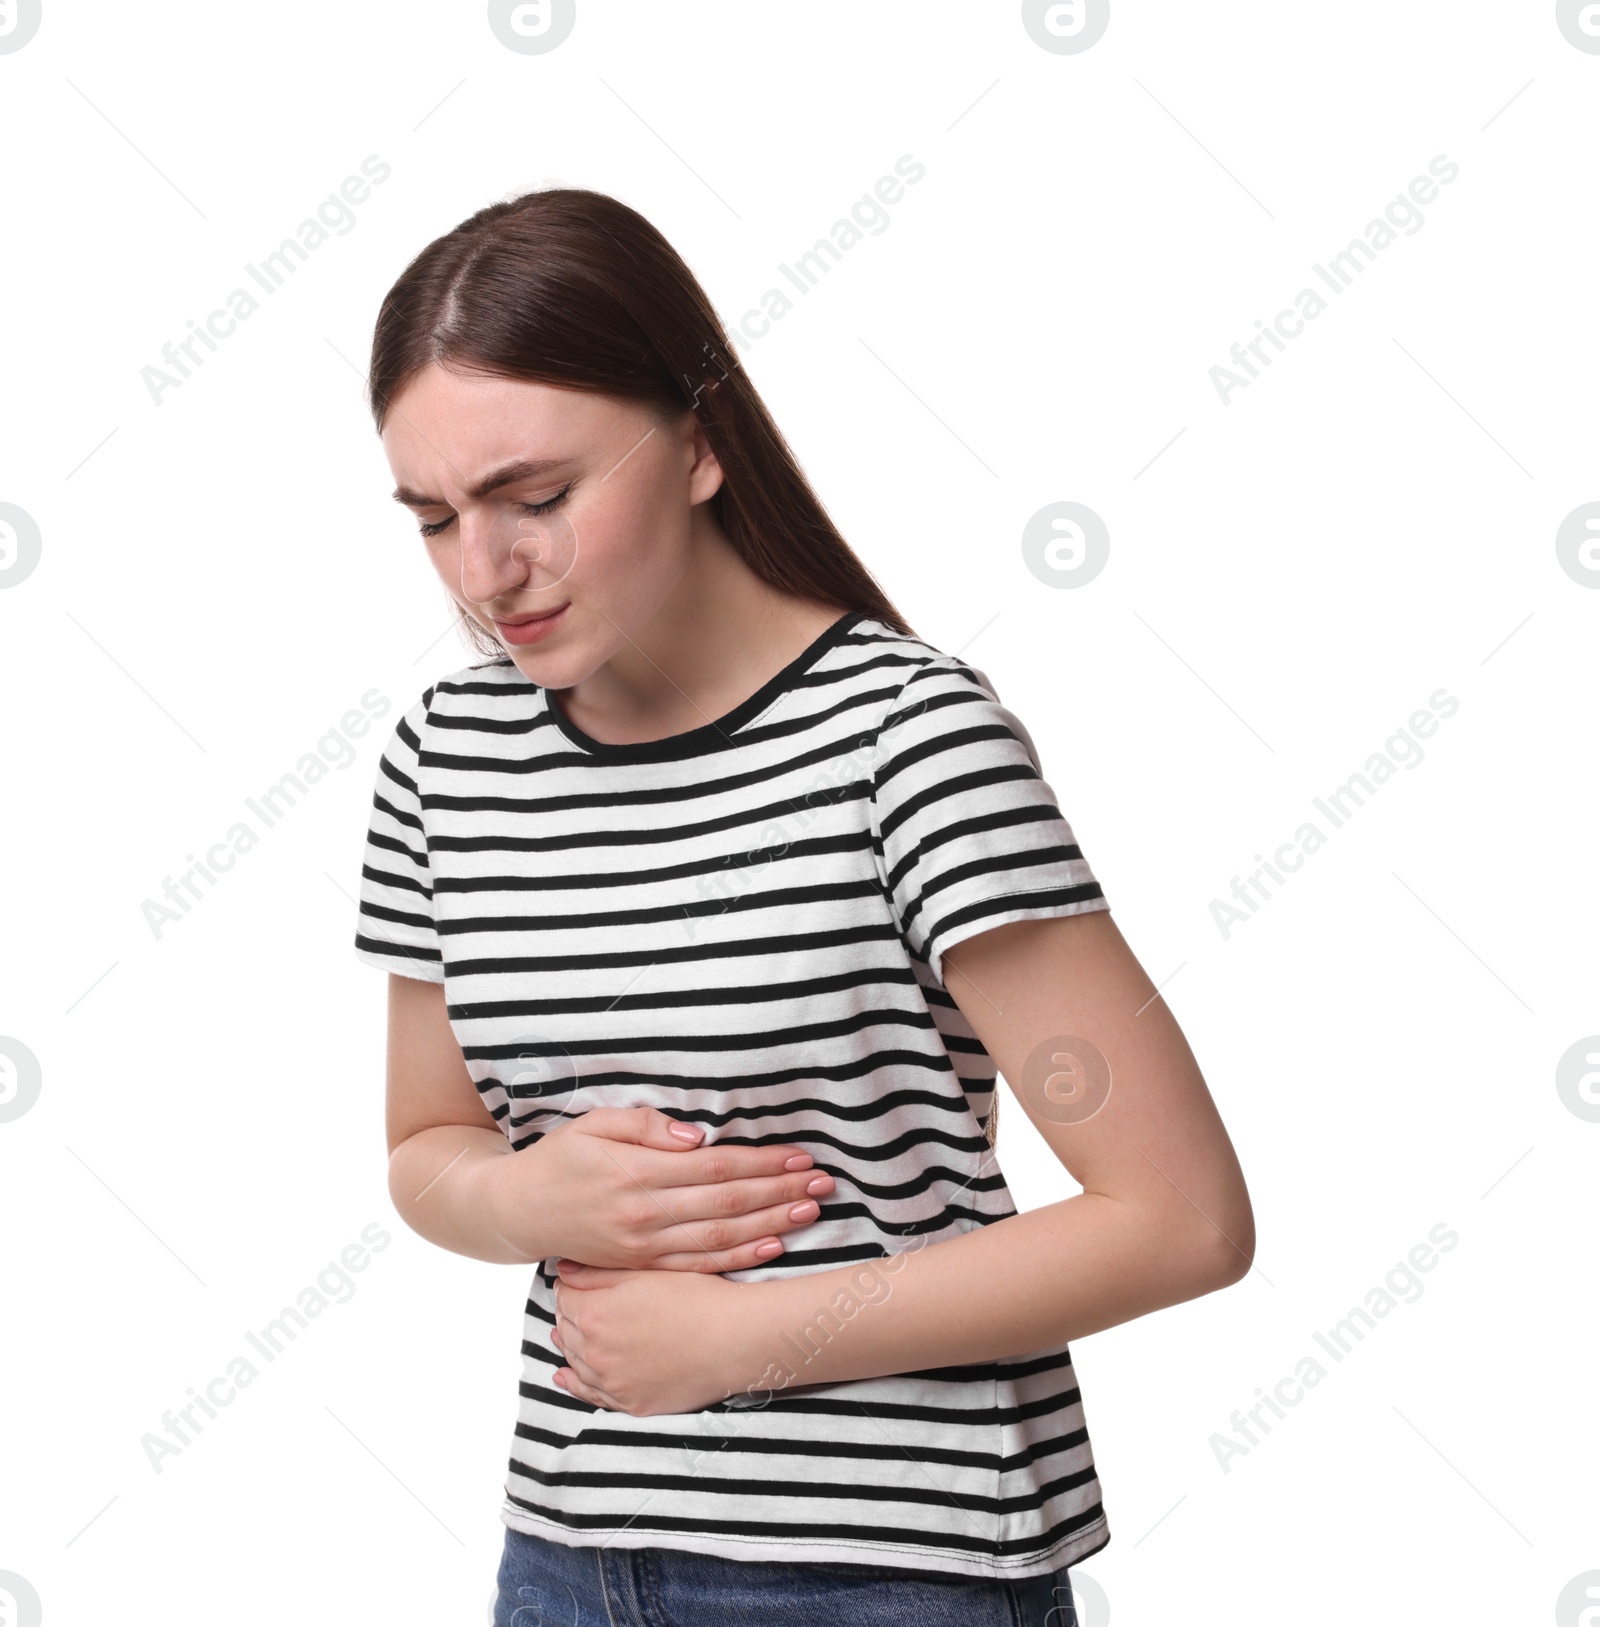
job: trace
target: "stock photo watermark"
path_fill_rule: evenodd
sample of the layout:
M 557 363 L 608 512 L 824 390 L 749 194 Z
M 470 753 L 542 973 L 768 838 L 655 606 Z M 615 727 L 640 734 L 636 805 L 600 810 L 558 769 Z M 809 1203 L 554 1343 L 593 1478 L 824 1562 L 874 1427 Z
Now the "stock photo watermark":
M 729 1405 L 764 1405 L 775 1392 L 803 1381 L 802 1372 L 849 1324 L 873 1306 L 887 1301 L 894 1287 L 889 1278 L 900 1271 L 908 1258 L 926 1246 L 926 1237 L 919 1237 L 905 1250 L 851 1268 L 846 1284 L 836 1289 L 826 1305 L 817 1307 L 796 1330 L 786 1330 L 778 1337 L 778 1347 L 760 1378 L 741 1393 L 737 1404 L 730 1397 Z M 789 1363 L 792 1356 L 799 1366 Z
M 264 1367 L 274 1362 L 328 1309 L 350 1302 L 359 1287 L 351 1273 L 363 1272 L 371 1263 L 371 1255 L 384 1251 L 391 1243 L 391 1235 L 376 1221 L 368 1223 L 359 1234 L 359 1241 L 346 1245 L 336 1261 L 330 1260 L 296 1297 L 294 1305 L 285 1305 L 276 1317 L 257 1330 L 246 1330 L 243 1336 L 251 1350 L 234 1355 L 223 1372 L 206 1381 L 203 1393 L 189 1385 L 189 1400 L 163 1413 L 160 1433 L 147 1432 L 140 1441 L 154 1474 L 163 1473 L 167 1459 L 178 1457 L 203 1435 L 208 1421 L 214 1422 L 260 1375 Z M 262 1368 L 251 1358 L 259 1357 Z
M 1600 588 L 1600 502 L 1591 502 L 1578 507 L 1564 518 L 1557 530 L 1555 544 L 1558 561 L 1563 571 L 1574 581 L 1585 588 Z
M 42 1627 L 42 1602 L 37 1592 L 25 1578 L 11 1571 L 0 1571 L 0 1627 Z
M 41 559 L 42 545 L 40 529 L 30 514 L 15 504 L 0 502 L 0 589 L 17 586 L 31 575 Z
M 543 54 L 554 50 L 568 38 L 576 22 L 576 0 L 489 0 L 488 21 L 494 36 L 507 48 L 520 54 Z
M 1069 1575 L 1069 1584 L 1072 1598 L 1070 1607 L 1054 1606 L 1042 1627 L 1110 1627 L 1111 1615 L 1108 1596 L 1098 1582 L 1076 1566 L 1072 1566 Z
M 361 710 L 351 709 L 317 741 L 315 749 L 302 755 L 295 768 L 256 796 L 244 798 L 245 806 L 261 825 L 260 836 L 248 820 L 236 821 L 220 840 L 208 846 L 203 860 L 191 852 L 185 856 L 188 868 L 177 877 L 165 876 L 161 899 L 144 898 L 140 906 L 143 919 L 158 942 L 167 928 L 182 920 L 234 866 L 238 859 L 254 849 L 267 831 L 278 825 L 331 770 L 349 768 L 358 758 L 350 739 L 365 735 L 371 723 L 391 710 L 391 700 L 374 689 L 361 696 Z
M 926 173 L 926 165 L 908 153 L 895 160 L 892 174 L 881 175 L 869 193 L 865 192 L 852 204 L 848 216 L 837 219 L 826 236 L 817 238 L 811 246 L 776 267 L 780 276 L 798 296 L 809 295 L 865 238 L 881 236 L 893 221 L 889 209 L 904 199 L 907 187 L 918 183 Z M 797 300 L 778 286 L 770 286 L 759 298 L 759 307 L 751 307 L 729 323 L 730 337 L 744 342 L 738 347 L 742 355 L 796 308 Z
M 908 153 L 896 159 L 892 174 L 884 174 L 851 205 L 848 216 L 837 219 L 826 236 L 815 239 L 811 246 L 776 266 L 779 276 L 800 296 L 810 295 L 864 238 L 881 236 L 894 220 L 888 209 L 906 197 L 906 187 L 918 183 L 926 174 L 926 165 Z M 759 296 L 759 306 L 751 306 L 727 323 L 729 341 L 736 349 L 735 366 L 798 305 L 786 290 L 773 284 Z M 693 405 L 698 405 L 700 392 L 714 388 L 729 375 L 710 342 L 702 347 L 707 354 L 705 366 L 718 377 L 696 383 Z
M 347 176 L 337 193 L 331 193 L 317 206 L 316 217 L 303 220 L 293 237 L 287 237 L 257 263 L 244 264 L 247 276 L 268 296 L 277 293 L 331 236 L 346 236 L 359 221 L 352 206 L 364 203 L 371 197 L 371 185 L 381 185 L 392 173 L 390 165 L 376 155 L 368 155 L 360 164 L 360 175 Z M 164 395 L 186 383 L 206 362 L 206 352 L 214 354 L 263 303 L 241 285 L 225 295 L 225 305 L 213 309 L 201 324 L 189 319 L 190 332 L 175 342 L 169 340 L 161 349 L 161 365 L 147 364 L 140 372 L 153 404 L 161 407 Z
M 491 1076 L 499 1082 L 510 1104 L 506 1129 L 513 1146 L 554 1126 L 553 1121 L 574 1114 L 578 1093 L 586 1084 L 570 1051 L 562 1043 L 542 1034 L 524 1034 L 512 1040 L 504 1062 L 490 1062 Z M 542 1121 L 535 1126 L 532 1121 L 537 1118 Z
M 1385 207 L 1384 218 L 1370 221 L 1363 236 L 1352 239 L 1346 248 L 1331 256 L 1326 265 L 1314 261 L 1312 270 L 1321 283 L 1335 295 L 1343 295 L 1386 248 L 1397 240 L 1397 233 L 1413 237 L 1427 221 L 1419 205 L 1431 204 L 1439 195 L 1439 184 L 1450 185 L 1460 173 L 1459 166 L 1442 154 L 1432 158 L 1427 169 L 1437 182 L 1420 174 Z M 1208 375 L 1223 406 L 1230 406 L 1230 396 L 1257 380 L 1274 359 L 1263 347 L 1269 345 L 1280 353 L 1329 307 L 1329 301 L 1309 286 L 1294 295 L 1294 309 L 1280 309 L 1270 325 L 1257 318 L 1258 333 L 1242 344 L 1236 341 L 1229 352 L 1232 366 L 1214 365 Z
M 39 29 L 42 19 L 42 0 L 0 0 L 0 55 L 10 54 L 20 50 L 30 42 Z M 11 1627 L 11 1623 L 3 1623 L 0 1627 Z
M 1591 1123 L 1600 1123 L 1600 1035 L 1592 1035 L 1575 1043 L 1559 1059 L 1556 1069 L 1556 1088 L 1563 1105 L 1575 1116 Z
M 1076 54 L 1088 50 L 1104 35 L 1110 19 L 1110 0 L 1022 0 L 1022 18 L 1025 30 L 1033 41 L 1047 51 L 1059 54 Z
M 1057 1124 L 1084 1124 L 1097 1115 L 1110 1099 L 1113 1077 L 1108 1059 L 1094 1042 L 1077 1035 L 1059 1034 L 1046 1037 L 1031 1049 L 1022 1067 L 1015 1087 L 1019 1098 L 1032 1105 L 1038 1116 Z
M 1022 556 L 1030 572 L 1045 585 L 1055 588 L 1078 588 L 1096 579 L 1109 559 L 1109 535 L 1105 523 L 1094 510 L 1074 501 L 1059 501 L 1038 510 L 1025 524 L 1021 540 Z
M 1591 1570 L 1574 1577 L 1563 1589 L 1557 1600 L 1556 1609 L 1556 1627 L 1600 1627 L 1600 1570 Z M 1590 9 L 1600 12 L 1600 4 Z
M 29 1111 L 39 1099 L 42 1087 L 42 1069 L 37 1057 L 28 1046 L 14 1036 L 0 1036 L 0 1123 L 14 1121 Z
M 1556 14 L 1558 26 L 1564 37 L 1578 49 L 1593 54 L 1600 54 L 1600 4 L 1595 0 L 1556 0 Z
M 1421 740 L 1433 736 L 1440 721 L 1453 716 L 1461 704 L 1442 687 L 1429 696 L 1427 706 L 1417 710 L 1367 760 L 1362 771 L 1353 772 L 1344 783 L 1311 801 L 1332 829 L 1326 831 L 1314 818 L 1305 820 L 1290 839 L 1277 846 L 1270 861 L 1258 852 L 1254 856 L 1258 868 L 1243 880 L 1235 874 L 1230 889 L 1233 902 L 1213 897 L 1209 906 L 1211 918 L 1226 942 L 1236 927 L 1252 919 L 1264 903 L 1276 896 L 1306 860 L 1330 841 L 1332 832 L 1346 825 L 1400 769 L 1413 770 L 1426 759 Z
M 1439 1263 L 1439 1257 L 1456 1249 L 1460 1236 L 1443 1221 L 1432 1226 L 1425 1241 L 1412 1246 L 1404 1260 L 1396 1261 L 1381 1281 L 1367 1292 L 1361 1305 L 1352 1305 L 1344 1317 L 1325 1330 L 1313 1330 L 1311 1337 L 1318 1350 L 1302 1355 L 1292 1372 L 1279 1379 L 1269 1391 L 1256 1387 L 1257 1402 L 1232 1413 L 1228 1432 L 1213 1432 L 1209 1443 L 1222 1474 L 1231 1473 L 1234 1459 L 1246 1456 L 1272 1434 L 1272 1420 L 1284 1421 L 1295 1407 L 1341 1363 L 1400 1305 L 1416 1304 L 1427 1288 L 1420 1274 L 1433 1271 Z M 1332 1365 L 1324 1367 L 1322 1356 Z
M 750 1414 L 768 1405 L 776 1394 L 804 1384 L 803 1371 L 847 1325 L 873 1306 L 889 1300 L 894 1284 L 886 1279 L 902 1270 L 905 1259 L 927 1246 L 927 1235 L 916 1235 L 902 1251 L 853 1267 L 848 1285 L 835 1291 L 828 1303 L 814 1309 L 797 1329 L 784 1331 L 762 1374 L 742 1391 L 729 1392 L 720 1410 L 707 1410 L 708 1423 Z M 691 1472 L 697 1472 L 706 1454 L 723 1449 L 735 1439 L 735 1433 L 725 1431 L 717 1437 L 698 1441 L 689 1452 Z

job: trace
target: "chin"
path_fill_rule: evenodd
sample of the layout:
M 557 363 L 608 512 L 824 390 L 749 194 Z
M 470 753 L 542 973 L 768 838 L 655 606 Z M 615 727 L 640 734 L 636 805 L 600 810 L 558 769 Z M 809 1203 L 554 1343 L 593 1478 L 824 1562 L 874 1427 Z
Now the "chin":
M 599 663 L 584 653 L 568 649 L 546 652 L 535 646 L 525 647 L 505 646 L 503 652 L 524 677 L 542 688 L 564 690 L 586 679 L 598 668 Z

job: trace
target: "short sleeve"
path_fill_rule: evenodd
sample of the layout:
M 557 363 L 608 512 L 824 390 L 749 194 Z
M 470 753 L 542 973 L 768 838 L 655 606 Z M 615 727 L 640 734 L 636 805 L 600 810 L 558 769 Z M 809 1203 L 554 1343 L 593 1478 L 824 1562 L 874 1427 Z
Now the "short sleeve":
M 433 915 L 433 889 L 418 779 L 429 706 L 434 691 L 430 688 L 397 722 L 380 757 L 363 859 L 355 950 L 360 960 L 398 974 L 443 983 L 444 967 Z
M 944 954 L 966 938 L 1004 923 L 1106 910 L 1110 906 L 1045 778 L 1032 739 L 982 674 L 947 655 L 920 667 L 906 680 L 878 728 L 873 758 L 874 843 L 880 857 L 884 882 L 905 942 L 926 962 L 941 985 Z

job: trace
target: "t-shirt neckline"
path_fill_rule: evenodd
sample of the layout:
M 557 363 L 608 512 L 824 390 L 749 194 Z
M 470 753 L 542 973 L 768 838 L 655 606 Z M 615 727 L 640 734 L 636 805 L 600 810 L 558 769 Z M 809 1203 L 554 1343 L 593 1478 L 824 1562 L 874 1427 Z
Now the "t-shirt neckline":
M 722 749 L 737 743 L 731 735 L 766 709 L 867 614 L 861 611 L 847 611 L 821 632 L 806 648 L 743 702 L 710 723 L 656 740 L 622 743 L 601 742 L 587 734 L 569 718 L 548 691 L 543 691 L 545 707 L 553 723 L 570 741 L 589 754 L 611 762 L 641 762 L 686 757 Z

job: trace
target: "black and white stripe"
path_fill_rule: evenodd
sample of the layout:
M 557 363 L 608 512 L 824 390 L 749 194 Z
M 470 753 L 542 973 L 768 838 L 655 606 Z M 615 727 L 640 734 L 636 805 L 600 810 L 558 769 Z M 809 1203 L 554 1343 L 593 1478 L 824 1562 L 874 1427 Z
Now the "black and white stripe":
M 366 963 L 444 984 L 450 1022 L 487 1108 L 517 1147 L 592 1106 L 648 1104 L 707 1127 L 707 1141 L 803 1144 L 838 1183 L 819 1220 L 788 1237 L 777 1262 L 730 1275 L 741 1282 L 852 1265 L 861 1304 L 890 1284 L 872 1263 L 1017 1212 L 983 1131 L 996 1069 L 939 979 L 946 952 L 996 924 L 1108 908 L 1020 723 L 975 669 L 864 614 L 849 613 L 733 713 L 682 735 L 627 746 L 593 741 L 507 659 L 465 669 L 432 685 L 397 723 L 380 762 L 363 873 L 356 951 Z M 591 1407 L 553 1384 L 553 1259 L 537 1266 L 526 1307 L 520 1403 L 501 1517 L 508 1526 L 571 1544 L 658 1545 L 735 1558 L 841 1561 L 1015 1579 L 1077 1563 L 1109 1540 L 1071 1357 L 1065 1344 L 1019 1358 L 828 1385 L 807 1384 L 801 1344 L 774 1352 L 790 1369 L 758 1403 L 639 1418 Z

